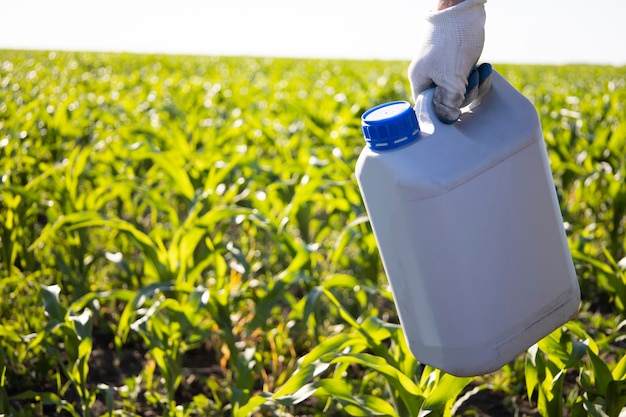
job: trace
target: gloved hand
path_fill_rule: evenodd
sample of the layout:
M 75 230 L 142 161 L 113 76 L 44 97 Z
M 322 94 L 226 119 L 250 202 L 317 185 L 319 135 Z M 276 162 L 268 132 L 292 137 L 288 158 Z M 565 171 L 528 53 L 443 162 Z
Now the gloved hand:
M 458 120 L 461 114 L 460 109 L 486 93 L 490 86 L 491 65 L 484 64 L 477 68 L 476 64 L 482 52 L 484 44 L 484 27 L 486 18 L 484 6 L 487 0 L 465 0 L 459 4 L 443 10 L 430 13 L 426 20 L 424 30 L 417 53 L 409 66 L 408 75 L 414 102 L 421 92 L 436 85 L 433 102 L 436 114 L 442 122 L 450 124 Z

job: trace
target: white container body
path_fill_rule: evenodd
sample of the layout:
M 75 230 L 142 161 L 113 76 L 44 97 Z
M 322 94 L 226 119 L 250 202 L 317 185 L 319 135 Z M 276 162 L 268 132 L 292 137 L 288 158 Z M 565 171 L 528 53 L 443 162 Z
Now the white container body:
M 376 151 L 365 146 L 357 162 L 356 175 L 409 347 L 419 361 L 458 376 L 473 376 L 495 371 L 570 319 L 578 310 L 580 293 L 566 237 L 538 116 L 533 105 L 494 70 L 491 89 L 479 106 L 452 125 L 441 124 L 434 115 L 431 89 L 419 96 L 415 108 L 423 135 L 416 141 L 399 149 Z

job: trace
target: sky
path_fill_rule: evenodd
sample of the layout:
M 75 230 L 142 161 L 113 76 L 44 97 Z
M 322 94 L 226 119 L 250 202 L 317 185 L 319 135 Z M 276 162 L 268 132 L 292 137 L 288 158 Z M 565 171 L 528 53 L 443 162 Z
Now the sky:
M 240 55 L 307 58 L 388 59 L 411 60 L 423 16 L 434 6 L 435 0 L 120 0 L 0 0 L 0 49 L 72 50 L 213 55 Z M 496 63 L 526 63 L 557 64 L 576 63 L 626 65 L 626 0 L 487 0 L 486 42 L 481 61 Z

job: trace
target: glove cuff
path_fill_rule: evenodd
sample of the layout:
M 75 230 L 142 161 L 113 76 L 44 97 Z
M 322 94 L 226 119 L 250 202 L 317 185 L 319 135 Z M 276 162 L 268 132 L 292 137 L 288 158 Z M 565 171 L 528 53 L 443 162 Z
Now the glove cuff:
M 440 66 L 433 68 L 432 78 L 436 84 L 450 91 L 464 92 L 469 73 L 459 73 L 470 70 L 477 62 L 461 62 L 470 57 L 477 59 L 481 55 L 485 39 L 484 28 L 486 17 L 484 5 L 487 0 L 465 0 L 454 6 L 440 11 L 432 12 L 426 17 L 425 30 L 426 43 L 434 45 L 439 49 L 455 56 L 441 57 Z
M 429 12 L 429 16 L 439 15 L 446 14 L 452 14 L 465 13 L 469 9 L 480 7 L 484 9 L 484 5 L 488 0 L 465 0 L 453 6 L 449 7 L 442 10 L 437 10 Z
M 456 5 L 440 11 L 435 11 L 428 14 L 426 18 L 427 32 L 433 42 L 440 43 L 442 42 L 466 45 L 470 44 L 474 45 L 479 41 L 481 49 L 484 42 L 484 27 L 486 19 L 486 15 L 484 5 L 487 0 L 466 0 Z M 466 29 L 480 27 L 479 34 L 474 30 L 468 30 Z M 471 34 L 475 34 L 474 38 Z

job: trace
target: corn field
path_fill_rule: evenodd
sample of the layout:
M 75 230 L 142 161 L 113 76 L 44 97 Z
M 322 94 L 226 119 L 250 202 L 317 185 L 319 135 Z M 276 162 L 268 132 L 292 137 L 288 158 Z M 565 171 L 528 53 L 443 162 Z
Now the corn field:
M 364 145 L 359 118 L 366 109 L 385 101 L 408 99 L 407 62 L 355 61 L 148 55 L 0 50 L 0 415 L 6 416 L 454 416 L 626 416 L 626 247 L 624 236 L 626 209 L 626 67 L 493 65 L 533 103 L 539 113 L 583 299 L 578 316 L 494 374 L 460 379 L 417 362 L 407 348 L 354 175 L 355 160 Z

